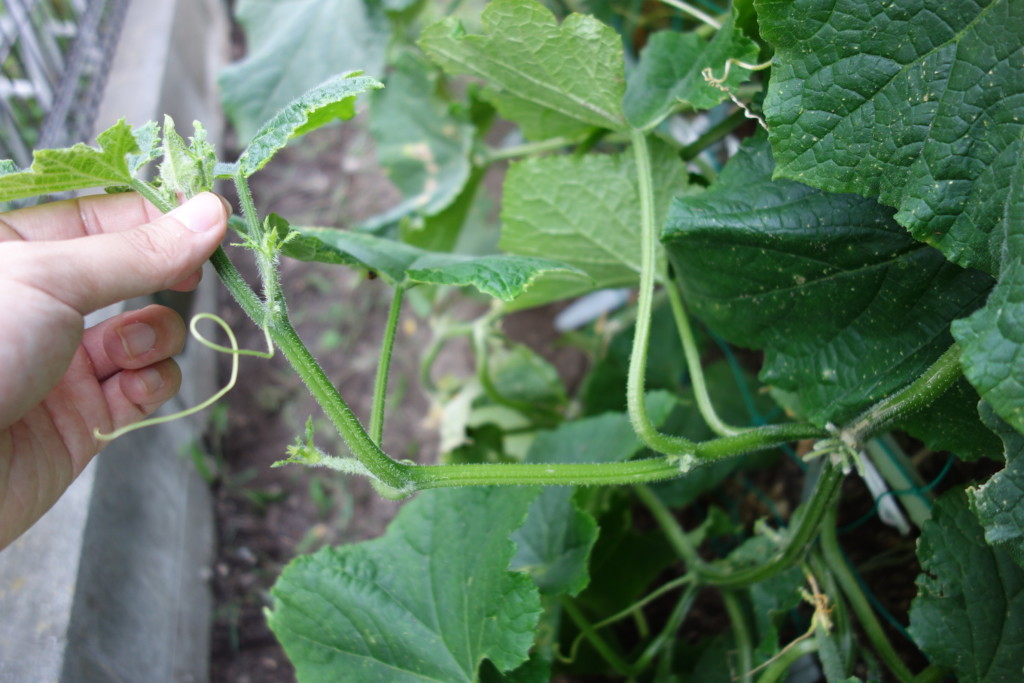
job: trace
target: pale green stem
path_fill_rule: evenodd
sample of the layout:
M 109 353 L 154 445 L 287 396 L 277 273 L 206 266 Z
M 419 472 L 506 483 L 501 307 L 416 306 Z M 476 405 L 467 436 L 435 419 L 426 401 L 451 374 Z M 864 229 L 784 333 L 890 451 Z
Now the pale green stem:
M 389 369 L 404 292 L 404 288 L 400 285 L 395 287 L 385 328 L 378 367 L 375 382 L 370 421 L 370 438 L 380 446 L 382 439 Z
M 840 548 L 836 531 L 836 512 L 834 508 L 828 513 L 820 535 L 821 549 L 825 561 L 830 571 L 836 579 L 876 652 L 894 675 L 902 682 L 911 681 L 914 677 L 896 652 L 875 615 L 869 603 L 846 560 Z
M 634 672 L 640 673 L 646 670 L 654 658 L 665 648 L 667 644 L 673 641 L 686 616 L 689 612 L 697 595 L 699 589 L 697 583 L 691 583 L 679 599 L 661 631 L 648 645 L 632 667 Z
M 662 2 L 675 8 L 695 18 L 716 30 L 721 29 L 722 24 L 717 20 L 704 12 L 681 0 L 662 0 Z
M 693 455 L 697 445 L 685 437 L 662 435 L 652 423 L 647 413 L 644 399 L 646 366 L 649 341 L 656 268 L 656 247 L 653 180 L 649 153 L 645 133 L 635 130 L 631 135 L 634 150 L 640 203 L 641 265 L 635 330 L 627 380 L 627 410 L 633 428 L 643 443 L 656 452 L 672 455 Z
M 624 676 L 633 676 L 636 672 L 632 666 L 601 636 L 571 600 L 563 597 L 561 603 L 564 610 L 576 625 L 582 634 L 615 671 Z
M 747 624 L 739 598 L 735 591 L 727 590 L 722 592 L 722 599 L 731 624 L 736 647 L 739 657 L 738 668 L 741 673 L 732 679 L 747 683 L 753 679 L 751 671 L 753 667 L 753 653 L 750 635 Z
M 719 436 L 732 436 L 740 433 L 744 430 L 726 424 L 716 413 L 710 399 L 697 347 L 682 297 L 676 285 L 666 277 L 666 289 L 678 332 L 681 339 L 690 377 L 698 408 L 707 425 Z
M 534 154 L 556 151 L 578 143 L 578 140 L 561 137 L 556 137 L 546 140 L 499 148 L 489 148 L 485 151 L 483 163 L 487 164 Z
M 798 642 L 782 652 L 765 667 L 758 678 L 756 683 L 774 683 L 784 679 L 790 668 L 797 660 L 806 655 L 817 651 L 818 647 L 816 639 L 810 638 Z
M 920 673 L 913 679 L 913 683 L 939 683 L 944 680 L 950 675 L 949 671 L 934 665 L 930 665 Z

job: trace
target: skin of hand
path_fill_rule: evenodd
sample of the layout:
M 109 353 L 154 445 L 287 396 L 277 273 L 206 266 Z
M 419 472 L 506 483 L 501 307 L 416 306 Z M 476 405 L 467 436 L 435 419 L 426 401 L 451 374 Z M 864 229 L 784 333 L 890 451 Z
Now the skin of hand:
M 105 433 L 142 419 L 177 393 L 182 375 L 172 357 L 183 349 L 186 331 L 184 322 L 173 310 L 155 305 L 118 315 L 85 330 L 83 316 L 110 304 L 167 289 L 187 291 L 198 285 L 202 265 L 223 239 L 230 210 L 226 202 L 214 193 L 202 193 L 165 215 L 135 193 L 91 196 L 0 214 L 0 550 L 10 543 L 44 514 L 105 444 L 93 436 L 94 427 Z

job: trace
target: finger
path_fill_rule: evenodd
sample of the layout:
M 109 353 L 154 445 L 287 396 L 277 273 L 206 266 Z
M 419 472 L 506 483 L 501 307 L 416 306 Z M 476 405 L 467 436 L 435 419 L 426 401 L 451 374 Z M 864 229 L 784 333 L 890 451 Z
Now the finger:
M 124 231 L 68 240 L 28 243 L 4 243 L 0 252 L 0 272 L 5 272 L 18 281 L 34 286 L 83 314 L 116 302 L 166 289 L 184 280 L 197 270 L 218 246 L 226 230 L 227 212 L 219 197 L 211 193 L 202 193 L 171 212 L 151 222 Z
M 161 215 L 160 211 L 140 195 L 133 193 L 91 195 L 7 212 L 0 217 L 0 240 L 13 239 L 37 241 L 62 240 L 106 233 L 120 232 L 153 221 Z
M 107 379 L 102 386 L 110 413 L 113 430 L 135 423 L 149 415 L 176 394 L 181 384 L 181 372 L 176 362 L 171 358 L 147 367 L 135 370 L 124 370 Z
M 186 292 L 194 290 L 198 286 L 201 281 L 203 273 L 201 268 L 190 275 L 183 280 L 169 287 L 170 290 L 180 292 Z
M 139 310 L 127 312 L 104 321 L 85 331 L 82 343 L 91 361 L 97 380 L 104 381 L 122 369 L 140 369 L 180 353 L 184 346 L 186 335 L 186 324 L 176 312 L 163 306 L 151 305 Z

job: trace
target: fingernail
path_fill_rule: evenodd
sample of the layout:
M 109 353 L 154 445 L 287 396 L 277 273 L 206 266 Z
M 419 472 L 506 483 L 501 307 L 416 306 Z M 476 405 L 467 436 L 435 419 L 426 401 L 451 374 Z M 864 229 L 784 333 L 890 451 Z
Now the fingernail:
M 218 197 L 210 193 L 203 192 L 167 214 L 181 223 L 192 232 L 201 233 L 211 230 L 223 220 L 225 215 Z
M 229 201 L 221 195 L 216 195 L 221 201 L 224 207 L 226 215 L 230 217 L 233 213 L 233 208 Z
M 139 370 L 135 372 L 136 379 L 141 383 L 148 394 L 155 394 L 164 384 L 164 379 L 160 372 L 154 368 L 150 367 Z
M 154 348 L 156 341 L 156 332 L 150 325 L 143 323 L 131 323 L 118 329 L 118 334 L 121 340 L 123 347 L 129 358 L 135 358 L 149 351 Z

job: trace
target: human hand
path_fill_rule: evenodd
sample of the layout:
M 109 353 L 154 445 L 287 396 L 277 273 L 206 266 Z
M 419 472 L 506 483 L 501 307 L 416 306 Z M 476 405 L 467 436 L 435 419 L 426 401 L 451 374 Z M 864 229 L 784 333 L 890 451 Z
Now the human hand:
M 202 265 L 226 234 L 227 204 L 213 193 L 202 193 L 165 216 L 137 194 L 91 196 L 0 214 L 0 550 L 6 546 L 42 516 L 104 445 L 93 436 L 96 428 L 105 433 L 142 419 L 176 394 L 181 382 L 180 370 L 171 358 L 185 345 L 185 325 L 176 313 L 159 305 L 123 313 L 83 331 L 83 316 L 112 303 L 166 289 L 191 290 L 198 284 Z

